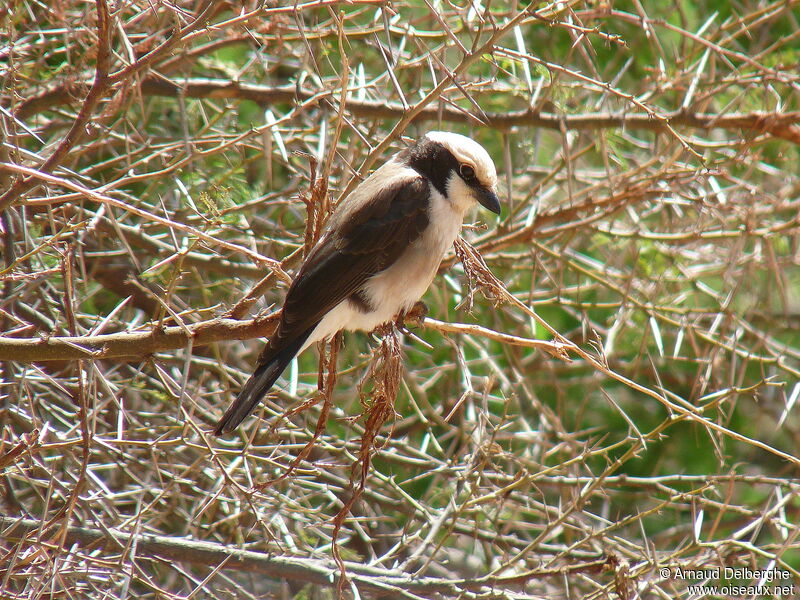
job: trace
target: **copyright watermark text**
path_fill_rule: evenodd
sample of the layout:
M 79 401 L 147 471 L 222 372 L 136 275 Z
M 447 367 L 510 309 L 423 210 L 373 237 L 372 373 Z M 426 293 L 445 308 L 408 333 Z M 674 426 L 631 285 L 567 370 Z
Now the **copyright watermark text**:
M 746 596 L 795 597 L 800 592 L 800 588 L 791 578 L 791 572 L 778 569 L 751 569 L 747 567 L 714 567 L 695 569 L 691 569 L 680 567 L 661 567 L 658 574 L 664 579 L 692 582 L 703 582 L 688 586 L 689 596 Z

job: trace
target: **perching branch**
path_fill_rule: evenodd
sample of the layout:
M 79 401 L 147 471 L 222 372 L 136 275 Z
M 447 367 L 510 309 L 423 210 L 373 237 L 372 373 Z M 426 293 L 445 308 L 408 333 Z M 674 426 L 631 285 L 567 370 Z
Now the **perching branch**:
M 0 360 L 24 363 L 67 360 L 120 358 L 141 359 L 157 352 L 175 350 L 186 346 L 191 340 L 193 347 L 224 340 L 242 340 L 269 336 L 277 323 L 277 314 L 273 313 L 265 317 L 242 321 L 221 318 L 183 326 L 174 326 L 146 331 L 127 332 L 90 336 L 75 336 L 28 338 L 0 337 Z
M 0 336 L 0 360 L 22 363 L 90 359 L 124 358 L 133 360 L 145 358 L 155 353 L 184 348 L 190 340 L 195 347 L 222 341 L 243 340 L 270 336 L 276 327 L 280 312 L 276 312 L 263 317 L 246 320 L 220 318 L 183 326 L 172 326 L 157 330 L 126 332 L 89 336 L 56 336 L 33 338 L 21 338 Z M 539 349 L 559 358 L 566 358 L 561 344 L 509 335 L 473 324 L 449 323 L 426 317 L 422 322 L 414 321 L 426 328 L 446 333 L 466 334 L 485 338 L 512 345 Z

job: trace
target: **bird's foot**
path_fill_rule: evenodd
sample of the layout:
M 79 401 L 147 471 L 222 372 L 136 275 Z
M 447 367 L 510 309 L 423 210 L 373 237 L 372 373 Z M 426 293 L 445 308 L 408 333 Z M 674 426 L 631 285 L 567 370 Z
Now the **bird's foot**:
M 410 310 L 401 312 L 397 317 L 394 323 L 395 327 L 400 331 L 404 333 L 408 333 L 408 326 L 419 326 L 427 315 L 428 313 L 428 307 L 424 302 L 418 301 Z
M 429 310 L 426 304 L 422 301 L 417 301 L 413 307 L 407 312 L 405 318 L 407 322 L 410 321 L 414 324 L 421 324 L 422 322 L 428 314 Z

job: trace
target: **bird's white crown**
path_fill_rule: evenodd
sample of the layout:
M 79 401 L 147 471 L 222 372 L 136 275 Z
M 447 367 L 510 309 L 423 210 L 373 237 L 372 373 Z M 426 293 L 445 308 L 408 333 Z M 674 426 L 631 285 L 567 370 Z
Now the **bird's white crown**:
M 497 185 L 497 175 L 495 166 L 489 154 L 479 143 L 468 137 L 457 133 L 440 131 L 432 131 L 427 133 L 425 137 L 435 142 L 440 143 L 451 152 L 460 164 L 468 164 L 472 166 L 479 182 L 492 190 Z

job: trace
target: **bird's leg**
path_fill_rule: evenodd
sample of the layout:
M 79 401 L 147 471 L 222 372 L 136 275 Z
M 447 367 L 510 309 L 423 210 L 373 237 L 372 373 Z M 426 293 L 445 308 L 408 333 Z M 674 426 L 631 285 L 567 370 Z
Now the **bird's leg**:
M 417 301 L 414 305 L 406 314 L 406 321 L 411 321 L 418 324 L 422 323 L 422 322 L 428 314 L 429 310 L 426 304 L 422 301 Z
M 428 313 L 428 307 L 423 301 L 418 301 L 407 311 L 402 311 L 396 318 L 394 324 L 398 330 L 404 333 L 408 332 L 407 325 L 420 325 Z

